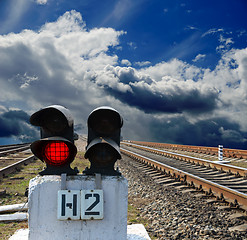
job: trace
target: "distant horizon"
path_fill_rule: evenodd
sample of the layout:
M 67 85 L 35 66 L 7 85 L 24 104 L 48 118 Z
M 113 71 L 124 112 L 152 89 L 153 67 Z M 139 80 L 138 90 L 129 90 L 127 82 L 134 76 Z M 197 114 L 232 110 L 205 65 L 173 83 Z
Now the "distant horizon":
M 220 144 L 216 146 L 208 146 L 200 145 L 184 144 L 172 143 L 164 142 L 150 141 L 140 140 L 128 139 L 124 139 L 122 140 L 129 141 L 138 141 L 149 142 L 162 143 L 178 145 L 192 146 L 207 147 L 214 147 L 218 148 L 219 145 L 222 145 Z M 32 143 L 30 142 L 23 142 L 19 140 L 13 141 L 13 139 L 11 138 L 7 138 L 2 141 L 2 138 L 0 138 L 0 146 L 7 145 L 27 143 Z M 233 149 L 246 150 L 247 150 L 247 149 L 236 148 L 226 147 L 223 146 L 223 148 Z M 38 137 L 37 140 L 39 139 Z M 84 135 L 83 133 L 82 135 Z M 3 145 L 2 143 L 3 141 Z

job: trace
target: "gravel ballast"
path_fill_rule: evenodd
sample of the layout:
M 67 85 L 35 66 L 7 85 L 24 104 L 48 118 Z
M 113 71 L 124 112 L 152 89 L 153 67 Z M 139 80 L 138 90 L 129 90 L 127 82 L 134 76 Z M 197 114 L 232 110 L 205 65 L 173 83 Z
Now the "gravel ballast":
M 222 203 L 217 202 L 213 203 L 209 203 L 207 198 L 200 194 L 185 190 L 188 188 L 170 186 L 163 184 L 156 183 L 153 178 L 138 169 L 132 159 L 123 155 L 123 159 L 117 163 L 121 172 L 128 180 L 129 188 L 129 201 L 134 207 L 138 209 L 140 213 L 139 217 L 147 220 L 148 224 L 146 228 L 150 236 L 154 239 L 212 239 L 247 240 L 247 234 L 245 226 L 247 223 L 247 219 L 246 215 L 242 214 L 237 210 L 228 208 Z M 240 226 L 237 231 L 236 229 L 236 226 Z

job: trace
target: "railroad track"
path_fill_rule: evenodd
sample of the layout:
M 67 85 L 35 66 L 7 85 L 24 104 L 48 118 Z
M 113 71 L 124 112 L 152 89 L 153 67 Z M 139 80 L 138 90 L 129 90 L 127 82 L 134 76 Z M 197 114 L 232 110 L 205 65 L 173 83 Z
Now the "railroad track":
M 160 143 L 152 142 L 134 141 L 123 141 L 126 142 L 133 143 L 141 145 L 143 145 L 156 148 L 162 148 L 174 150 L 187 151 L 192 152 L 205 154 L 217 156 L 218 154 L 218 147 L 210 147 L 198 146 L 184 145 L 174 144 Z M 232 158 L 247 159 L 247 150 L 234 149 L 224 148 L 223 151 L 223 157 L 228 158 Z
M 5 145 L 0 145 L 0 151 L 3 150 L 13 149 L 18 147 L 27 146 L 25 145 L 30 145 L 30 143 L 23 143 L 19 144 L 15 144 Z
M 207 194 L 214 195 L 219 200 L 225 201 L 229 202 L 231 206 L 239 207 L 247 211 L 247 169 L 218 163 L 176 153 L 159 149 L 157 149 L 129 142 L 122 142 L 121 147 L 122 153 L 138 161 L 151 167 L 161 173 L 160 177 L 169 176 L 178 181 L 203 191 Z
M 25 165 L 31 162 L 35 159 L 35 156 L 31 153 L 30 149 L 30 145 L 31 144 L 28 143 L 24 144 L 20 144 L 12 145 L 0 146 L 0 178 L 4 177 L 10 173 L 14 172 L 19 170 L 22 165 Z
M 5 156 L 10 154 L 24 151 L 30 148 L 30 143 L 26 143 L 22 144 L 10 145 L 0 146 L 0 156 Z

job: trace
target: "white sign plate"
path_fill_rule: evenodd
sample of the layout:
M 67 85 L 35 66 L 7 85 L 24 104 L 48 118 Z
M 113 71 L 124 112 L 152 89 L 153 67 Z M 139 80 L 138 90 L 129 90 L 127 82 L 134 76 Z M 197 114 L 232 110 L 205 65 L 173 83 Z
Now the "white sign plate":
M 61 190 L 59 191 L 58 192 L 58 203 L 57 218 L 60 220 L 80 220 L 80 210 L 81 194 L 79 190 Z
M 103 190 L 81 190 L 81 219 L 86 220 L 103 219 L 103 207 L 104 203 L 103 196 Z

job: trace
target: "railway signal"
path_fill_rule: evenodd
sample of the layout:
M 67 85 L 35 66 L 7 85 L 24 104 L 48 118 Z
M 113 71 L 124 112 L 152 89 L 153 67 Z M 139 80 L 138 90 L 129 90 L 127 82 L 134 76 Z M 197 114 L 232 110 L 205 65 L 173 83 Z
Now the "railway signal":
M 114 167 L 115 162 L 119 159 L 121 159 L 120 148 L 120 138 L 121 128 L 123 124 L 122 118 L 118 112 L 114 109 L 110 107 L 99 107 L 91 112 L 88 118 L 88 137 L 85 158 L 89 160 L 91 164 L 90 168 L 84 171 L 85 174 L 90 175 L 97 173 L 104 175 L 121 175 L 121 173 L 115 170 Z
M 75 157 L 77 152 L 77 148 L 74 144 L 74 139 L 73 118 L 69 110 L 62 106 L 58 105 L 53 105 L 44 108 L 40 110 L 33 114 L 30 118 L 30 123 L 35 126 L 39 126 L 41 133 L 41 139 L 32 143 L 31 145 L 31 149 L 34 155 L 46 163 L 46 169 L 41 172 L 40 171 L 40 175 L 59 175 L 65 173 L 68 175 L 76 175 L 78 172 L 77 168 L 73 169 L 70 166 Z

